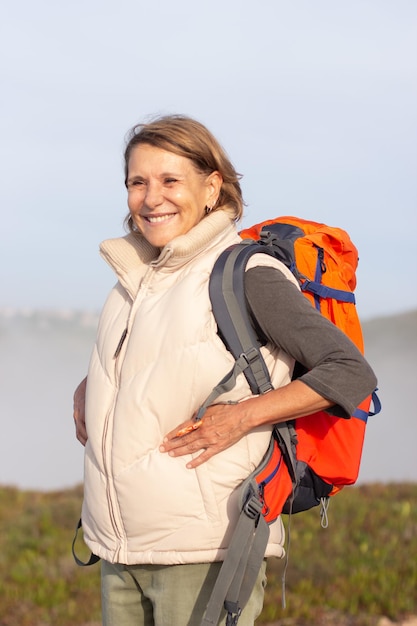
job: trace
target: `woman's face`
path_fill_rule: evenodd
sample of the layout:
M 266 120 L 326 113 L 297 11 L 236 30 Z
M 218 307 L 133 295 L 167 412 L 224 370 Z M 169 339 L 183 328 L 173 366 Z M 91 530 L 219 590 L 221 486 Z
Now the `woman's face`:
M 128 205 L 134 225 L 153 246 L 161 248 L 178 236 L 186 233 L 204 217 L 206 206 L 212 207 L 218 198 L 222 182 L 221 175 L 216 171 L 207 176 L 197 171 L 190 159 L 147 144 L 140 144 L 133 148 L 129 158 L 127 182 L 128 196 Z

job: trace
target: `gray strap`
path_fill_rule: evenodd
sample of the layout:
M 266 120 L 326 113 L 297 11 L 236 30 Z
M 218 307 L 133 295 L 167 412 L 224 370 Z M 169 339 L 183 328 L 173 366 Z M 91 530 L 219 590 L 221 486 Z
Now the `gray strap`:
M 295 486 L 297 481 L 296 470 L 295 447 L 294 449 L 295 442 L 292 441 L 292 437 L 288 423 L 289 422 L 279 422 L 274 425 L 274 430 L 277 435 L 277 438 L 293 484 Z
M 247 546 L 248 540 L 254 529 L 254 522 L 241 513 L 232 540 L 212 591 L 211 596 L 202 621 L 200 626 L 217 626 L 224 603 L 225 597 L 239 566 L 241 555 Z
M 242 554 L 241 563 L 238 570 L 241 574 L 237 576 L 230 587 L 225 600 L 225 604 L 226 608 L 233 612 L 237 613 L 244 608 L 250 597 L 259 574 L 262 562 L 265 557 L 265 552 L 270 532 L 269 527 L 262 514 L 258 521 L 252 543 L 248 548 L 247 554 Z
M 217 384 L 198 410 L 196 418 L 198 421 L 202 418 L 207 408 L 214 403 L 217 398 L 221 395 L 232 390 L 236 384 L 237 377 L 247 369 L 250 365 L 251 361 L 246 355 L 242 354 L 235 362 L 231 371 Z
M 225 558 L 215 584 L 204 616 L 200 626 L 217 626 L 223 607 L 227 607 L 230 615 L 233 611 L 236 615 L 234 622 L 236 624 L 239 615 L 250 596 L 264 556 L 269 536 L 269 528 L 262 515 L 262 506 L 257 495 L 257 488 L 256 483 L 251 490 L 252 494 L 242 509 Z
M 253 242 L 249 245 L 238 244 L 227 249 L 220 255 L 215 264 L 210 278 L 209 291 L 214 315 L 218 325 L 220 336 L 224 338 L 225 344 L 236 359 L 242 354 L 248 354 L 253 351 L 250 367 L 246 369 L 245 374 L 251 389 L 252 393 L 264 393 L 272 389 L 269 372 L 260 351 L 261 344 L 253 328 L 247 305 L 244 284 L 245 268 L 250 257 L 255 253 L 264 252 L 269 252 L 267 247 Z

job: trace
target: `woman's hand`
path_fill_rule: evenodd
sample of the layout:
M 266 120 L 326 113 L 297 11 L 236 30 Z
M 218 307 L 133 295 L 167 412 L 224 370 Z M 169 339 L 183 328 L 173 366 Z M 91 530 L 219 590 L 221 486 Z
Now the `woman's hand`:
M 85 421 L 85 403 L 86 393 L 87 377 L 85 377 L 75 390 L 73 400 L 73 415 L 76 428 L 76 437 L 84 447 L 88 438 Z
M 238 404 L 219 404 L 208 407 L 201 421 L 189 420 L 181 424 L 174 430 L 167 434 L 160 449 L 161 452 L 165 452 L 174 457 L 194 453 L 202 449 L 202 453 L 187 464 L 187 468 L 192 469 L 197 467 L 218 453 L 233 445 L 253 428 L 246 409 L 246 401 Z
M 236 404 L 219 404 L 208 407 L 200 423 L 195 420 L 188 420 L 166 435 L 159 451 L 169 453 L 173 457 L 194 453 L 202 449 L 200 454 L 187 464 L 187 468 L 194 469 L 215 455 L 234 444 L 255 427 L 265 424 L 272 424 L 287 420 L 295 419 L 330 407 L 333 403 L 320 395 L 301 381 L 297 380 L 263 395 L 253 397 Z

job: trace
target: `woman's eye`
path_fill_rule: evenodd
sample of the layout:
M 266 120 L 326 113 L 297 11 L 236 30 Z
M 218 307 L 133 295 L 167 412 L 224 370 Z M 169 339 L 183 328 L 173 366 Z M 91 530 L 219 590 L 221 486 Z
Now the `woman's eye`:
M 166 178 L 164 182 L 166 183 L 164 184 L 172 184 L 178 181 L 176 180 L 178 179 L 171 177 L 167 178 Z

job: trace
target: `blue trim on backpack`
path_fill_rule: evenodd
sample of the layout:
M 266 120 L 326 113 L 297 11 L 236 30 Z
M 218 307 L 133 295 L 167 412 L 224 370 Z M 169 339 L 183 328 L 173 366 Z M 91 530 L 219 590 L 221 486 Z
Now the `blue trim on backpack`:
M 371 399 L 373 406 L 374 411 L 369 411 L 369 415 L 372 416 L 379 414 L 382 409 L 382 405 L 380 400 L 377 394 L 378 388 L 376 388 L 372 393 L 372 399 Z
M 368 412 L 358 408 L 353 412 L 353 417 L 360 419 L 366 423 L 369 416 L 374 416 L 381 412 L 382 407 L 381 402 L 377 394 L 378 389 L 376 388 L 371 395 L 371 401 L 373 405 L 374 410 Z
M 357 418 L 365 422 L 366 423 L 368 419 L 369 414 L 368 412 L 361 409 L 357 408 L 354 412 L 352 416 L 353 417 Z
M 317 298 L 333 298 L 339 301 L 355 304 L 356 303 L 355 296 L 352 292 L 331 288 L 313 281 L 306 279 L 301 286 L 301 290 L 310 292 Z
M 266 486 L 272 480 L 279 470 L 283 459 L 283 457 L 282 452 L 278 463 L 274 468 L 272 472 L 264 479 L 258 484 Z
M 324 298 L 329 298 L 348 303 L 356 304 L 355 296 L 352 292 L 328 287 L 322 284 L 322 277 L 326 270 L 326 266 L 324 260 L 324 249 L 315 245 L 317 249 L 317 257 L 314 280 L 313 282 L 306 278 L 301 285 L 301 290 L 312 293 L 314 297 L 315 307 L 318 311 L 321 311 L 320 299 Z
M 321 296 L 322 276 L 325 270 L 324 260 L 324 252 L 323 248 L 319 247 L 317 249 L 317 259 L 316 264 L 315 275 L 313 285 L 317 286 L 317 289 L 312 289 L 302 288 L 303 292 L 307 290 L 314 294 L 315 308 L 320 312 L 321 310 L 320 299 L 327 296 Z

